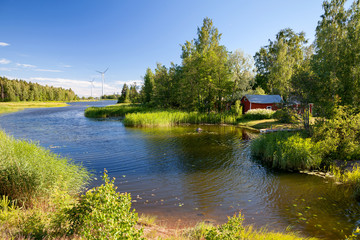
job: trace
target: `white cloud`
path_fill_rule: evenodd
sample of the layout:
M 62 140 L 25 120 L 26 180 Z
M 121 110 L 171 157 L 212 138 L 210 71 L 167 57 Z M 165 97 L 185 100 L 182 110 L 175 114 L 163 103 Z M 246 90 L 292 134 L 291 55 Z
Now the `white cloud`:
M 4 42 L 0 42 L 0 46 L 3 47 L 11 45 L 9 44 Z
M 1 59 L 0 60 L 0 64 L 9 64 L 11 61 L 7 59 L 3 58 Z
M 27 64 L 16 63 L 16 66 L 27 68 L 36 68 L 36 66 L 35 65 Z
M 43 85 L 47 85 L 57 87 L 61 87 L 67 89 L 71 88 L 75 93 L 81 97 L 84 96 L 90 96 L 91 94 L 91 85 L 90 81 L 78 80 L 74 79 L 56 78 L 33 77 L 27 79 L 32 82 L 36 82 Z M 104 85 L 104 94 L 108 95 L 119 92 L 122 90 L 117 87 L 106 83 Z M 94 81 L 94 85 L 92 90 L 93 94 L 94 97 L 98 97 L 101 95 L 102 89 L 102 84 L 103 83 Z
M 15 70 L 14 68 L 10 68 L 0 67 L 0 71 L 10 71 L 8 72 Z
M 61 70 L 57 70 L 47 69 L 35 69 L 35 71 L 42 72 L 55 72 L 53 73 L 58 72 L 56 73 L 61 72 L 63 72 Z

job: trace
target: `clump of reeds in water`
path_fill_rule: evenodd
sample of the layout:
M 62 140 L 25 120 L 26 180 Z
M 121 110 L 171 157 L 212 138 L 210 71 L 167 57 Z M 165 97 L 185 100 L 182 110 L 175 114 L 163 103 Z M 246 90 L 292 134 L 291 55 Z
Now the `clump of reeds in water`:
M 182 124 L 236 124 L 236 117 L 230 114 L 214 113 L 183 112 L 181 111 L 153 111 L 155 112 L 131 113 L 126 114 L 123 122 L 125 126 L 139 126 L 143 127 L 164 126 L 172 126 Z
M 85 117 L 94 118 L 119 117 L 124 117 L 126 113 L 143 112 L 148 110 L 147 108 L 142 106 L 133 105 L 115 104 L 117 105 L 112 105 L 104 107 L 90 107 L 85 110 Z

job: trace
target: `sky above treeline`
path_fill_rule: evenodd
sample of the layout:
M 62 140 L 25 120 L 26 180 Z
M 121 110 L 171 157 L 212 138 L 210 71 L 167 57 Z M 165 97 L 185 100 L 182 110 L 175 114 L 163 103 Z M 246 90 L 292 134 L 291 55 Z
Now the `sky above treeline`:
M 93 96 L 101 96 L 101 75 L 95 71 L 103 71 L 109 67 L 105 75 L 105 86 L 104 93 L 108 95 L 120 92 L 124 83 L 131 84 L 135 82 L 139 85 L 142 81 L 147 67 L 154 69 L 157 62 L 170 67 L 171 62 L 181 64 L 181 49 L 180 45 L 197 37 L 197 27 L 201 27 L 204 18 L 209 16 L 222 35 L 221 44 L 226 46 L 229 52 L 239 49 L 253 56 L 261 47 L 267 45 L 269 39 L 274 40 L 275 36 L 281 29 L 291 28 L 296 32 L 304 31 L 310 42 L 314 41 L 315 28 L 323 12 L 321 0 L 304 0 L 300 1 L 288 0 L 226 0 L 222 1 L 214 0 L 150 1 L 106 0 L 0 0 L 0 75 L 12 79 L 18 79 L 65 88 L 71 88 L 80 96 L 90 96 L 91 86 L 90 80 L 94 80 Z

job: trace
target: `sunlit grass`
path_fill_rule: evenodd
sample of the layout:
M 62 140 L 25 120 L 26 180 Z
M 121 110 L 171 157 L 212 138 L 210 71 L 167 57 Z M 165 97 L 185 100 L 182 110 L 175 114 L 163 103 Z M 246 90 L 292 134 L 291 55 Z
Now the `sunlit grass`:
M 0 131 L 0 195 L 6 195 L 12 200 L 16 200 L 19 205 L 33 205 L 34 201 L 38 201 L 41 199 L 46 199 L 50 197 L 56 192 L 63 191 L 75 194 L 80 191 L 89 178 L 88 172 L 80 166 L 73 164 L 70 160 L 60 157 L 41 147 L 34 143 L 30 143 L 23 140 L 16 140 L 12 137 L 7 136 L 4 132 Z
M 0 102 L 0 114 L 9 113 L 18 111 L 22 110 L 26 108 L 39 108 L 58 107 L 64 107 L 68 105 L 64 102 L 56 102 L 58 101 L 46 102 L 34 101 L 32 102 Z
M 336 179 L 336 180 L 348 185 L 352 188 L 353 188 L 355 198 L 356 197 L 359 201 L 360 199 L 360 165 L 358 164 L 355 165 L 355 166 L 350 169 L 347 169 L 343 171 L 341 171 L 341 169 L 337 167 L 332 167 L 332 172 L 334 175 Z
M 150 110 L 145 107 L 140 106 L 136 105 L 122 104 L 115 104 L 117 105 L 112 105 L 104 107 L 90 107 L 86 109 L 84 113 L 85 117 L 94 118 L 98 118 L 117 117 L 124 117 L 126 113 L 142 112 Z
M 183 236 L 187 239 L 191 240 L 212 239 L 240 239 L 263 240 L 301 240 L 301 239 L 314 240 L 318 238 L 306 238 L 299 236 L 296 232 L 290 231 L 279 232 L 271 231 L 264 227 L 259 229 L 254 228 L 252 225 L 246 226 L 243 225 L 243 218 L 240 214 L 238 217 L 236 216 L 229 218 L 228 222 L 222 225 L 218 226 L 214 226 L 211 224 L 200 222 L 193 228 L 184 231 Z
M 125 126 L 149 127 L 158 126 L 173 126 L 181 124 L 236 124 L 236 117 L 230 114 L 214 113 L 183 112 L 181 111 L 160 111 L 158 112 L 132 113 L 126 114 L 123 122 Z

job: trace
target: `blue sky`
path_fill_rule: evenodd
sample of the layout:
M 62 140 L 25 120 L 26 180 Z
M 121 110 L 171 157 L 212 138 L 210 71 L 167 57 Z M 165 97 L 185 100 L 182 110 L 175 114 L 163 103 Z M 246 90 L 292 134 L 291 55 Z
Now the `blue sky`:
M 102 71 L 109 67 L 108 71 L 105 75 L 105 95 L 121 91 L 123 83 L 141 82 L 147 66 L 154 69 L 157 61 L 169 67 L 171 62 L 180 64 L 181 44 L 197 37 L 197 27 L 201 27 L 203 18 L 209 17 L 222 35 L 222 43 L 230 51 L 241 49 L 252 56 L 263 46 L 268 45 L 268 39 L 274 39 L 277 32 L 288 27 L 297 32 L 304 31 L 311 43 L 314 39 L 315 29 L 322 13 L 322 1 L 318 0 L 225 0 L 221 1 L 209 0 L 198 1 L 194 0 L 174 1 L 104 0 L 0 0 L 0 75 L 13 79 L 19 79 L 72 89 L 80 96 L 90 96 L 90 80 L 95 79 L 94 97 L 101 95 L 101 76 L 95 70 Z

